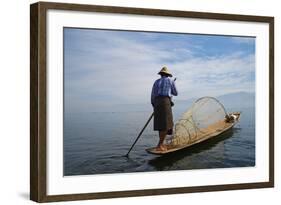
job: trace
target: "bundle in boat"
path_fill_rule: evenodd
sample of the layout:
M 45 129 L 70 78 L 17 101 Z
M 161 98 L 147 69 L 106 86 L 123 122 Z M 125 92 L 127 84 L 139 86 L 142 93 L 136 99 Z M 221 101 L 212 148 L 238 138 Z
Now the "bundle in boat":
M 163 151 L 158 150 L 155 148 L 150 148 L 146 150 L 149 152 L 155 154 L 164 154 L 176 151 L 204 141 L 208 139 L 216 136 L 232 128 L 238 121 L 240 116 L 240 112 L 231 113 L 227 113 L 224 107 L 216 98 L 210 97 L 203 97 L 194 102 L 190 109 L 187 110 L 176 123 L 174 130 L 174 135 L 166 140 L 165 143 L 167 150 Z

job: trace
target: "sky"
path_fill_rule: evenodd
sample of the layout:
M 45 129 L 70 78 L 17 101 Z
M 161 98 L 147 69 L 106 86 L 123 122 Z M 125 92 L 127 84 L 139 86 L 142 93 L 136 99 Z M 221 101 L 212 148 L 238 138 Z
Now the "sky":
M 184 100 L 206 96 L 217 96 L 237 92 L 255 92 L 255 37 L 241 37 L 210 35 L 165 33 L 151 32 L 121 31 L 71 28 L 64 28 L 64 104 L 66 112 L 78 112 L 114 110 L 114 107 L 122 105 L 145 104 L 149 105 L 152 86 L 155 80 L 159 78 L 158 72 L 165 65 L 177 79 L 176 84 L 179 94 L 174 100 Z

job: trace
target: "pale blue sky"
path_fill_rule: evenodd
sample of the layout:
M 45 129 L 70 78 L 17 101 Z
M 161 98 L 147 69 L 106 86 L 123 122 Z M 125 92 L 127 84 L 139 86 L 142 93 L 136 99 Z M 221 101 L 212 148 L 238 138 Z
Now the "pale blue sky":
M 255 37 L 240 37 L 205 35 L 178 34 L 170 33 L 142 32 L 116 31 L 88 29 L 64 28 L 64 102 L 66 112 L 80 112 L 104 110 L 114 110 L 114 106 L 125 104 L 149 104 L 152 84 L 159 77 L 158 73 L 162 66 L 167 66 L 177 79 L 177 84 L 179 95 L 174 101 L 205 96 L 216 96 L 236 92 L 255 92 Z

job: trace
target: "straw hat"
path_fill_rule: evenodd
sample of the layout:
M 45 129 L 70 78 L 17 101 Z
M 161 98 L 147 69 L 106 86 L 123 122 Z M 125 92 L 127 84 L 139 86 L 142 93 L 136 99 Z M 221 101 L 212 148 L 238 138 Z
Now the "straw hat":
M 172 77 L 172 75 L 168 69 L 168 68 L 164 66 L 159 72 L 158 74 L 162 74 L 160 73 L 166 74 L 171 77 Z

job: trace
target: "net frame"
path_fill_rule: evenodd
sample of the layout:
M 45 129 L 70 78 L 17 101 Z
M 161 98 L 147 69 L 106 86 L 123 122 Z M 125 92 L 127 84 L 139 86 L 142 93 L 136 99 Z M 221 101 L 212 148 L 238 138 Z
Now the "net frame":
M 195 120 L 196 111 L 201 108 L 207 103 L 210 101 L 214 101 L 212 103 L 216 102 L 215 103 L 218 108 L 217 112 L 220 112 L 221 117 L 220 121 L 224 120 L 225 116 L 227 115 L 227 111 L 223 105 L 220 101 L 213 97 L 207 96 L 199 98 L 192 105 L 182 116 L 177 122 L 175 125 L 174 132 L 174 136 L 167 143 L 167 144 L 176 145 L 182 145 L 191 143 L 209 134 L 211 134 L 211 131 L 198 126 L 198 123 L 196 118 Z M 218 128 L 222 129 L 227 125 L 223 124 Z M 206 100 L 201 104 L 197 105 L 201 100 Z M 208 115 L 206 119 L 210 118 L 209 117 Z M 210 116 L 213 114 L 211 112 Z

